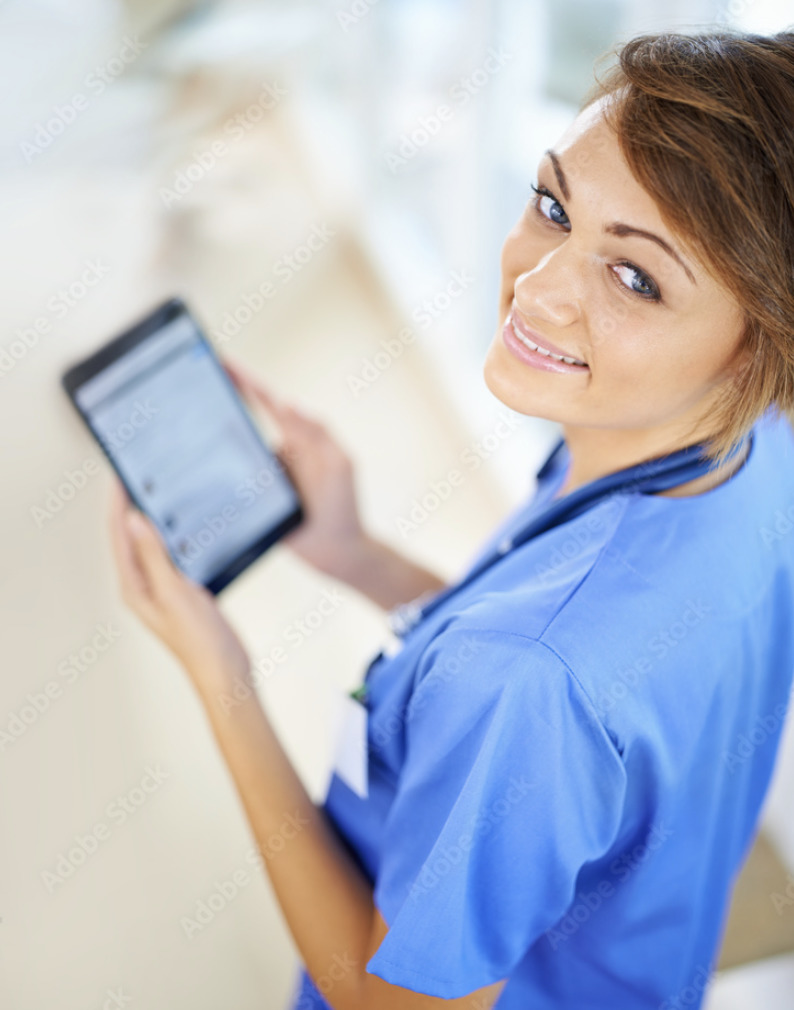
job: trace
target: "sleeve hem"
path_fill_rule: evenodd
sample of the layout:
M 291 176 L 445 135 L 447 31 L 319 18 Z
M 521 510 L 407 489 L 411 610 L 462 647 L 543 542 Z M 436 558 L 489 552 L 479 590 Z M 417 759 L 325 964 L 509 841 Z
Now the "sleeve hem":
M 449 999 L 462 997 L 505 978 L 503 975 L 476 983 L 472 983 L 461 986 L 459 981 L 431 976 L 384 957 L 379 957 L 377 951 L 366 965 L 366 971 L 392 984 L 431 996 Z
M 365 965 L 365 970 L 391 984 L 427 995 L 450 999 L 465 996 L 478 989 L 506 978 L 504 973 L 490 979 L 461 988 L 460 982 L 453 979 L 426 974 L 380 953 L 382 942 Z M 387 930 L 391 930 L 391 924 L 387 918 L 379 901 L 375 900 L 374 904 L 387 926 Z

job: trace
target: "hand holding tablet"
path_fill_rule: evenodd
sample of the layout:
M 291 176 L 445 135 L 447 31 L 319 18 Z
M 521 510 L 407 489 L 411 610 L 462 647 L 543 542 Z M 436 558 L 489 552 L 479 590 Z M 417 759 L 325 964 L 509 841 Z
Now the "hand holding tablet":
M 225 361 L 224 366 L 245 400 L 262 408 L 276 422 L 281 436 L 278 454 L 294 482 L 302 501 L 304 522 L 285 535 L 285 543 L 305 561 L 324 573 L 345 581 L 345 571 L 366 552 L 368 539 L 360 518 L 357 501 L 352 459 L 324 425 L 306 413 L 276 397 L 257 380 L 237 366 Z
M 226 371 L 180 299 L 172 299 L 65 373 L 61 383 L 118 475 L 132 502 L 152 520 L 174 562 L 182 571 L 215 595 L 281 537 L 298 526 L 304 518 L 300 495 L 277 454 L 265 442 L 245 409 L 235 386 L 247 380 Z
M 214 705 L 223 695 L 249 683 L 251 663 L 245 648 L 237 633 L 221 611 L 216 597 L 204 586 L 185 575 L 173 562 L 160 535 L 152 522 L 140 512 L 131 508 L 127 493 L 120 481 L 115 478 L 110 513 L 110 535 L 122 599 L 184 666 L 199 694 Z

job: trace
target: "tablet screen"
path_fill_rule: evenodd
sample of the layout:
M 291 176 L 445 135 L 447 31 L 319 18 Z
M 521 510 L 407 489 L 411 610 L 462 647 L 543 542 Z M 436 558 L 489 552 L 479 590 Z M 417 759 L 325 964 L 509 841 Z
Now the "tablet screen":
M 135 499 L 157 524 L 173 558 L 188 576 L 217 591 L 254 557 L 283 532 L 281 528 L 299 509 L 298 497 L 278 458 L 269 450 L 239 402 L 239 396 L 191 316 L 183 311 L 76 388 L 72 396 Z

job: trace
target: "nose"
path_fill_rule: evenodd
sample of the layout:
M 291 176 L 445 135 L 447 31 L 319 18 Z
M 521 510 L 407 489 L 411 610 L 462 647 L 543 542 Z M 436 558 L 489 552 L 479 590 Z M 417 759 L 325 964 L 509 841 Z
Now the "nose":
M 563 328 L 576 322 L 580 316 L 579 302 L 581 293 L 574 264 L 566 261 L 563 254 L 564 245 L 546 253 L 533 269 L 520 274 L 514 284 L 514 295 L 516 303 L 523 316 L 530 322 L 533 317 L 554 327 Z

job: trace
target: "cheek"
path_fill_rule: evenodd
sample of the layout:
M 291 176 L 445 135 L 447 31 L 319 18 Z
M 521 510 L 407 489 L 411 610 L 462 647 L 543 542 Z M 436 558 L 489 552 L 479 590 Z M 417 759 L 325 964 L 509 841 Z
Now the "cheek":
M 649 316 L 650 306 L 638 304 L 621 290 L 616 276 L 608 264 L 599 262 L 592 265 L 580 282 L 582 320 L 585 327 L 594 362 L 609 361 L 611 367 L 620 372 L 633 372 L 639 359 L 649 354 L 662 353 L 664 335 L 658 321 Z
M 601 314 L 593 317 L 591 321 L 592 366 L 594 380 L 601 385 L 625 387 L 644 397 L 649 387 L 658 387 L 665 383 L 665 376 L 673 368 L 671 358 L 664 348 L 664 334 L 648 327 L 647 322 L 630 313 L 616 321 L 614 317 L 614 306 L 605 303 Z
M 682 333 L 677 323 L 669 316 L 662 321 L 629 311 L 609 334 L 605 334 L 593 352 L 593 369 L 594 387 L 627 397 L 629 401 L 649 407 L 657 402 L 686 401 L 694 394 L 700 395 L 711 379 L 713 360 L 694 333 Z
M 586 335 L 582 342 L 589 347 L 592 376 L 591 390 L 595 395 L 599 390 L 608 399 L 614 396 L 634 400 L 654 397 L 654 390 L 667 385 L 679 370 L 670 353 L 670 333 L 662 317 L 654 317 L 650 307 L 635 305 L 613 287 L 616 282 L 595 272 L 583 285 L 580 323 Z

